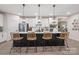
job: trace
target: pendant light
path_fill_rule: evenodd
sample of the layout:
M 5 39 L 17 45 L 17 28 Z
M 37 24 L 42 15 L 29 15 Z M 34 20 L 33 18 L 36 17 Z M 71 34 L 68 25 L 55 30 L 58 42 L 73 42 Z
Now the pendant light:
M 53 8 L 53 14 L 52 25 L 53 29 L 56 28 L 57 24 L 56 16 L 55 13 L 55 9 L 56 5 L 54 3 Z
M 53 8 L 53 19 L 54 21 L 56 17 L 55 14 L 55 9 L 56 5 L 54 3 Z
M 38 4 L 38 16 L 37 23 L 37 27 L 41 28 L 42 24 L 42 21 L 40 19 L 40 4 Z
M 25 14 L 24 16 L 25 11 L 24 13 L 25 4 L 22 4 L 23 8 L 23 12 L 22 16 L 19 17 L 23 20 L 27 19 L 26 18 Z
M 38 8 L 39 8 L 38 12 L 39 16 L 38 14 L 38 19 L 40 19 L 40 4 L 38 4 Z
M 38 23 L 41 23 L 40 17 L 41 19 L 40 14 L 40 4 L 38 4 L 38 9 L 39 7 L 38 14 L 39 14 L 38 17 Z

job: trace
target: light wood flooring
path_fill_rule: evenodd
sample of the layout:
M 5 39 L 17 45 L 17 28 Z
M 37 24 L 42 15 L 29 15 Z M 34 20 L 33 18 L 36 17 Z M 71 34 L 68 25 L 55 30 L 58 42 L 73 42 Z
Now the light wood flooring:
M 21 50 L 21 54 L 20 51 L 19 46 L 18 48 L 14 48 L 11 52 L 11 54 L 10 54 L 10 50 L 12 45 L 12 41 L 8 41 L 0 44 L 0 55 L 75 55 L 79 55 L 79 41 L 77 41 L 69 39 L 68 41 L 69 47 L 70 48 L 62 47 L 52 46 L 52 48 L 50 47 L 46 47 L 45 51 L 43 53 L 43 47 L 37 47 L 37 52 L 38 53 L 34 52 L 34 47 L 30 47 L 28 51 L 28 53 L 26 53 L 26 47 L 22 47 Z M 16 50 L 16 51 L 15 52 L 15 50 Z

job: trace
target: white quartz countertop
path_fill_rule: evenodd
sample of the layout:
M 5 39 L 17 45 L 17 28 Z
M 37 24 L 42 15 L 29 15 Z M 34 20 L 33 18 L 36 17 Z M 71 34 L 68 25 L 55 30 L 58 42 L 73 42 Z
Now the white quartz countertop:
M 27 34 L 29 32 L 18 32 L 21 34 Z M 45 32 L 43 32 L 34 32 L 37 34 L 41 34 Z M 60 32 L 50 32 L 53 33 L 62 33 Z

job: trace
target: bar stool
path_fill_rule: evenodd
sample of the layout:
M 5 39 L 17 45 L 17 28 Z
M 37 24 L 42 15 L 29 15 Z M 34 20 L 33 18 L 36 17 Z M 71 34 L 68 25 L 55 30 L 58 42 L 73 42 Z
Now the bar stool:
M 37 37 L 36 39 L 36 33 L 31 31 L 28 31 L 27 36 L 27 51 L 28 53 L 28 49 L 32 41 L 35 46 L 35 50 L 34 48 L 35 52 L 37 52 L 37 48 L 36 44 L 37 42 L 36 41 Z
M 11 33 L 13 32 L 10 33 L 11 39 L 12 41 L 13 39 L 13 44 L 10 50 L 10 54 L 11 54 L 11 50 L 15 47 L 17 47 L 13 45 L 15 44 L 14 41 L 17 42 L 18 42 L 17 45 L 18 45 L 19 42 L 20 52 L 21 54 L 21 40 L 24 38 L 19 36 L 21 35 L 18 33 Z
M 42 39 L 44 40 L 44 44 L 43 51 L 45 51 L 45 41 L 49 41 L 52 40 L 52 33 L 47 31 L 45 32 L 44 33 Z
M 61 36 L 56 38 L 63 39 L 66 47 L 69 48 L 68 44 L 69 32 L 63 32 L 59 35 Z

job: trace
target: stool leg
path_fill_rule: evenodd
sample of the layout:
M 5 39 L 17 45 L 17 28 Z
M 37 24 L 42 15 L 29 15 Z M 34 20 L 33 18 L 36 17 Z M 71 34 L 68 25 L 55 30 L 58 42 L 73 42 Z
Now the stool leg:
M 34 42 L 35 48 L 35 52 L 37 52 L 37 50 L 36 41 Z
M 20 42 L 20 55 L 21 53 L 21 40 Z
M 44 51 L 44 45 L 43 47 L 43 53 Z
M 26 54 L 28 51 L 28 45 L 29 45 L 27 41 L 27 43 Z
M 43 43 L 44 44 L 43 49 L 43 53 L 45 50 L 45 39 Z
M 37 52 L 37 47 L 35 47 L 35 52 Z
M 51 50 L 48 51 L 52 51 L 52 49 L 51 42 L 52 41 L 48 40 L 49 44 L 49 46 L 48 46 Z
M 10 53 L 11 55 L 12 48 L 11 46 Z
M 66 40 L 66 44 L 67 48 L 69 48 L 68 43 Z
M 26 48 L 26 54 L 28 51 L 28 45 Z
M 21 46 L 20 48 L 20 55 L 21 53 Z

